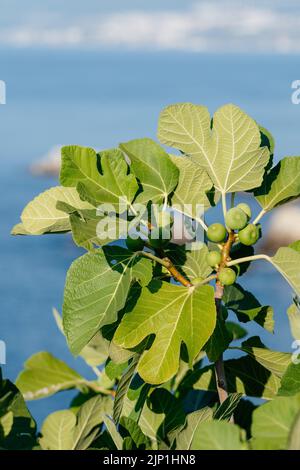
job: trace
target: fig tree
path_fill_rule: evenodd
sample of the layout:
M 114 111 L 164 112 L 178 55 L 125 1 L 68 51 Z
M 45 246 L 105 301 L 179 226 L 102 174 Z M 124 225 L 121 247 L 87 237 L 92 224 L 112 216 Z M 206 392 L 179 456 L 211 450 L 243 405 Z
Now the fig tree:
M 234 270 L 230 268 L 224 268 L 220 270 L 218 277 L 222 285 L 227 286 L 234 284 L 234 283 L 236 279 L 236 274 Z
M 225 220 L 227 227 L 233 230 L 239 230 L 243 229 L 246 225 L 248 221 L 248 219 L 246 213 L 241 209 L 236 207 L 234 208 L 229 209 L 225 217 Z
M 222 259 L 221 253 L 217 251 L 210 251 L 207 255 L 206 260 L 209 266 L 214 267 L 220 264 Z
M 249 205 L 245 203 L 241 203 L 236 206 L 236 207 L 242 210 L 243 210 L 243 213 L 244 211 L 248 218 L 249 221 L 251 219 L 252 213 L 251 209 Z
M 244 229 L 240 230 L 238 234 L 240 242 L 245 245 L 248 246 L 255 244 L 259 238 L 259 229 L 256 225 L 252 224 L 248 224 Z
M 218 243 L 224 241 L 224 240 L 226 237 L 226 228 L 220 223 L 213 223 L 208 227 L 207 234 L 208 239 L 213 242 Z

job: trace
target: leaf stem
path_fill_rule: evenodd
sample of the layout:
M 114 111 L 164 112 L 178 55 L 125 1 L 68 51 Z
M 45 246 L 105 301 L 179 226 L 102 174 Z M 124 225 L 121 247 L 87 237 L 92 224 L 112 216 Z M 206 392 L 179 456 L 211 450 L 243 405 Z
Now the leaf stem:
M 169 264 L 168 263 L 165 259 L 161 259 L 161 258 L 149 252 L 143 251 L 138 251 L 134 253 L 137 256 L 142 256 L 151 259 L 151 260 L 156 262 L 167 268 L 168 268 Z
M 216 383 L 219 400 L 221 404 L 228 398 L 228 393 L 227 384 L 224 365 L 223 359 L 223 355 L 222 353 L 215 363 L 215 369 Z M 218 269 L 217 276 L 222 268 L 227 265 L 229 259 L 231 247 L 235 240 L 235 235 L 233 231 L 229 230 L 228 238 L 226 242 L 222 248 L 222 260 Z M 222 299 L 224 292 L 224 288 L 218 279 L 217 279 L 215 290 L 215 301 L 217 316 L 220 319 L 222 319 Z M 230 420 L 233 421 L 233 419 Z
M 267 211 L 263 209 L 262 209 L 255 219 L 254 219 L 253 223 L 255 226 L 266 213 Z
M 217 278 L 217 276 L 218 275 L 214 274 L 212 275 L 211 275 L 206 278 L 202 281 L 199 282 L 193 285 L 196 287 L 196 288 L 200 286 L 204 285 Z
M 270 261 L 270 257 L 268 255 L 262 254 L 257 254 L 259 255 L 255 255 L 241 258 L 229 261 L 226 264 L 226 266 L 233 266 L 241 263 L 254 261 L 257 260 L 263 259 L 269 261 Z
M 226 197 L 226 193 L 222 192 L 222 206 L 224 218 L 224 220 L 227 213 L 227 206 Z
M 195 221 L 199 223 L 206 232 L 208 230 L 208 226 L 205 224 L 204 220 L 200 217 L 193 217 Z

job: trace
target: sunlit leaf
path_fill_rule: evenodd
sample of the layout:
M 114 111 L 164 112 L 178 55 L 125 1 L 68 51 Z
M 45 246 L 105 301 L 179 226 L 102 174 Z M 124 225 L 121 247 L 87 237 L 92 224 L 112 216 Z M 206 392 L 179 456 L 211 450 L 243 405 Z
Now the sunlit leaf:
M 264 173 L 264 169 L 269 160 L 269 152 L 266 147 L 261 148 L 261 138 L 259 128 L 255 121 L 236 106 L 229 104 L 218 109 L 213 117 L 211 130 L 211 118 L 206 107 L 187 103 L 183 103 L 169 106 L 161 112 L 159 123 L 158 136 L 161 142 L 181 150 L 207 171 L 217 190 L 224 193 L 248 190 L 260 186 Z
M 117 149 L 106 150 L 97 155 L 93 149 L 84 147 L 74 146 L 67 146 L 62 148 L 62 164 L 60 176 L 60 181 L 63 186 L 75 186 L 83 198 L 96 206 L 107 203 L 112 204 L 118 212 L 123 212 L 132 201 L 138 188 L 136 180 L 132 174 L 128 174 L 128 166 L 121 151 Z M 121 209 L 119 209 L 120 198 L 126 206 Z
M 25 208 L 21 214 L 21 218 L 24 230 L 31 235 L 39 235 L 48 232 L 62 232 L 69 231 L 71 228 L 68 214 L 56 208 L 58 201 L 65 202 L 80 209 L 90 209 L 91 207 L 89 203 L 81 200 L 76 189 L 74 188 L 65 188 L 57 186 L 45 191 L 32 200 Z
M 178 181 L 179 171 L 178 169 L 164 149 L 151 139 L 146 138 L 134 140 L 120 144 L 120 148 L 127 154 L 130 159 L 132 169 L 142 186 L 143 191 L 137 197 L 136 202 L 148 204 L 149 200 L 153 202 L 161 202 L 166 199 L 169 194 L 173 191 Z
M 74 261 L 68 272 L 65 287 L 63 311 L 63 319 L 64 329 L 72 354 L 79 354 L 101 327 L 114 322 L 117 318 L 117 312 L 124 307 L 131 284 L 135 280 L 140 280 L 141 284 L 147 285 L 152 275 L 152 266 L 150 260 L 138 256 L 119 247 L 106 247 L 106 251 L 98 250 L 93 253 L 88 253 Z
M 149 335 L 154 334 L 155 339 L 150 349 L 143 353 L 139 362 L 137 370 L 141 376 L 146 382 L 156 384 L 162 383 L 170 379 L 178 371 L 181 342 L 186 344 L 191 364 L 214 330 L 216 318 L 213 287 L 209 286 L 188 289 L 180 286 L 154 281 L 148 287 L 144 289 L 136 305 L 131 312 L 124 316 L 113 340 L 122 347 L 131 348 L 137 345 Z

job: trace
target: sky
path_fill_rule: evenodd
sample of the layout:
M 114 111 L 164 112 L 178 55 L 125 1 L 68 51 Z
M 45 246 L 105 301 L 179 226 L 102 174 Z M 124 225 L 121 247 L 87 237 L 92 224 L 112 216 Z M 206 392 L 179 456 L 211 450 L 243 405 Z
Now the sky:
M 254 0 L 250 1 L 236 0 L 85 0 L 0 0 L 0 47 L 29 48 L 35 47 L 60 48 L 89 48 L 126 50 L 159 51 L 216 52 L 243 53 L 300 53 L 300 0 Z

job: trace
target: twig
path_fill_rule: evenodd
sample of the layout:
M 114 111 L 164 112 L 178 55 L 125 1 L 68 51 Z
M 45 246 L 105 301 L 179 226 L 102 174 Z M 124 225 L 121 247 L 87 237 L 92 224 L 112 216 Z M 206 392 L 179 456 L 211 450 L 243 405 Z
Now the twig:
M 219 400 L 221 404 L 228 398 L 227 384 L 222 353 L 215 363 L 215 369 L 216 383 Z M 224 289 L 222 285 L 217 281 L 215 292 L 215 301 L 217 314 L 218 318 L 222 318 L 222 300 Z
M 215 372 L 217 389 L 219 400 L 221 404 L 225 401 L 228 396 L 227 384 L 225 372 L 223 358 L 222 353 L 215 363 Z M 230 258 L 230 253 L 231 247 L 235 240 L 235 235 L 233 231 L 229 231 L 228 238 L 222 249 L 222 260 L 219 267 L 217 275 L 219 274 L 219 271 L 227 265 Z M 215 291 L 215 302 L 218 319 L 222 319 L 222 299 L 224 291 L 224 288 L 219 281 L 217 281 Z

